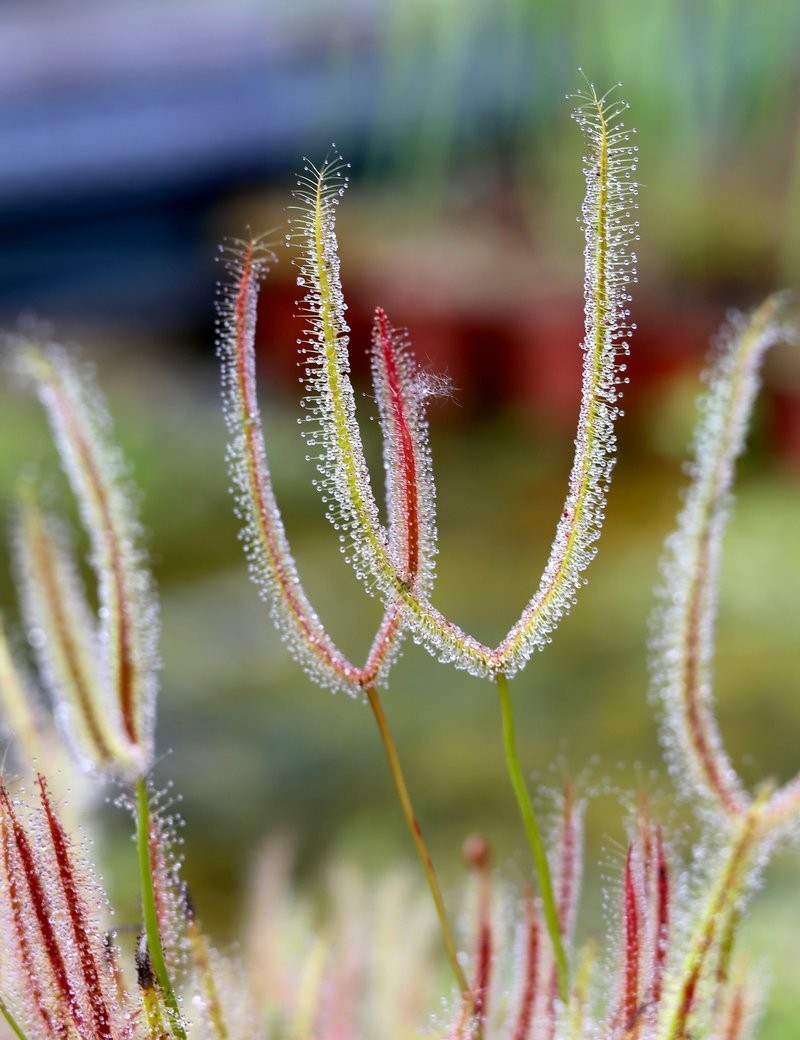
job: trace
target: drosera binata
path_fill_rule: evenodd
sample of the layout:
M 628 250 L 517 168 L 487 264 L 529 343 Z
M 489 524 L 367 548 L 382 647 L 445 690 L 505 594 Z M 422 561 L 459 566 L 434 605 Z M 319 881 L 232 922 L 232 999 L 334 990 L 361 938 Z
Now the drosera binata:
M 232 245 L 220 316 L 226 412 L 232 439 L 229 458 L 253 574 L 294 654 L 319 682 L 368 701 L 376 719 L 402 807 L 426 873 L 459 995 L 428 1023 L 440 967 L 433 953 L 434 913 L 403 883 L 333 872 L 331 929 L 289 887 L 285 856 L 273 846 L 260 859 L 258 893 L 249 908 L 245 962 L 221 954 L 209 943 L 170 852 L 170 804 L 148 786 L 154 747 L 158 614 L 136 515 L 107 414 L 89 372 L 69 352 L 30 334 L 10 338 L 13 365 L 44 406 L 87 533 L 98 593 L 86 596 L 66 527 L 42 508 L 31 481 L 20 483 L 13 546 L 24 619 L 41 682 L 49 691 L 62 738 L 88 781 L 120 784 L 135 815 L 143 926 L 128 972 L 87 842 L 50 776 L 67 762 L 34 683 L 0 627 L 0 704 L 25 762 L 22 781 L 0 774 L 0 1036 L 31 1040 L 258 1040 L 270 1037 L 358 1040 L 432 1035 L 466 1040 L 752 1040 L 757 1019 L 758 978 L 738 952 L 741 919 L 774 848 L 800 834 L 800 780 L 748 790 L 724 749 L 710 685 L 718 574 L 736 459 L 742 449 L 764 351 L 794 335 L 782 295 L 728 321 L 713 350 L 682 510 L 665 550 L 662 593 L 652 626 L 653 688 L 664 715 L 664 744 L 673 773 L 699 820 L 688 864 L 644 797 L 629 808 L 617 886 L 607 896 L 606 933 L 580 945 L 574 930 L 583 873 L 584 794 L 567 782 L 557 799 L 554 824 L 541 833 L 517 756 L 508 677 L 551 637 L 548 633 L 572 601 L 595 549 L 613 457 L 617 394 L 628 337 L 634 154 L 617 105 L 587 87 L 578 116 L 589 141 L 585 210 L 587 307 L 582 408 L 568 493 L 545 574 L 521 616 L 498 647 L 487 647 L 452 624 L 431 605 L 436 548 L 435 501 L 425 415 L 428 386 L 403 335 L 377 310 L 372 335 L 372 362 L 386 467 L 386 526 L 379 521 L 355 419 L 333 222 L 346 177 L 337 157 L 301 176 L 290 242 L 301 251 L 309 443 L 318 456 L 321 489 L 355 568 L 384 602 L 384 614 L 363 665 L 352 664 L 329 637 L 303 589 L 273 493 L 256 398 L 254 345 L 256 293 L 273 253 L 262 240 Z M 539 892 L 498 884 L 487 842 L 475 836 L 465 844 L 471 893 L 458 919 L 472 922 L 472 935 L 455 937 L 411 801 L 379 694 L 404 635 L 409 631 L 436 654 L 498 683 L 507 763 L 536 863 Z
M 307 161 L 297 181 L 286 244 L 295 252 L 303 329 L 300 351 L 304 385 L 304 435 L 319 474 L 315 482 L 346 556 L 369 591 L 383 599 L 384 626 L 391 625 L 391 651 L 369 682 L 339 654 L 302 589 L 271 487 L 255 392 L 254 334 L 258 283 L 275 255 L 265 253 L 257 240 L 234 245 L 230 257 L 231 280 L 222 290 L 219 341 L 227 421 L 232 436 L 227 455 L 251 570 L 291 651 L 320 684 L 365 693 L 380 729 L 405 816 L 440 907 L 430 860 L 411 806 L 376 688 L 385 681 L 399 638 L 407 631 L 440 660 L 497 683 L 507 766 L 535 863 L 546 926 L 556 961 L 558 988 L 563 1002 L 569 993 L 567 958 L 547 853 L 518 758 L 508 678 L 524 666 L 535 651 L 543 649 L 580 588 L 583 572 L 595 554 L 615 453 L 621 361 L 628 354 L 630 285 L 635 281 L 636 148 L 622 120 L 627 104 L 608 95 L 599 96 L 589 82 L 573 113 L 587 146 L 584 168 L 586 191 L 582 211 L 585 240 L 583 383 L 574 461 L 550 556 L 534 594 L 498 646 L 487 646 L 442 614 L 431 602 L 436 544 L 433 476 L 418 369 L 404 337 L 397 336 L 382 309 L 376 312 L 372 351 L 373 378 L 384 440 L 388 527 L 381 523 L 356 416 L 356 397 L 350 378 L 349 340 L 335 226 L 336 211 L 347 185 L 346 163 L 335 152 L 319 168 Z M 466 990 L 446 920 L 440 908 L 446 945 L 462 992 Z

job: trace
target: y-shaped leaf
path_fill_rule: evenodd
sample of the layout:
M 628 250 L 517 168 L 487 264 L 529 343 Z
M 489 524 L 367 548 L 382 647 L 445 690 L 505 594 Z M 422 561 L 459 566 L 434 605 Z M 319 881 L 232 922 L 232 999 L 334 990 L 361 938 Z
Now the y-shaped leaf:
M 469 989 L 457 955 L 442 896 L 427 846 L 412 806 L 394 744 L 375 685 L 386 674 L 401 636 L 399 603 L 394 595 L 388 598 L 383 618 L 363 669 L 351 664 L 329 637 L 310 604 L 299 577 L 272 488 L 256 396 L 254 342 L 258 283 L 271 256 L 253 240 L 234 250 L 228 265 L 234 281 L 222 291 L 219 353 L 222 361 L 225 413 L 232 438 L 227 457 L 244 530 L 251 573 L 271 607 L 273 619 L 300 661 L 319 683 L 355 694 L 365 693 L 377 723 L 401 806 L 431 889 L 448 954 L 460 991 L 470 1003 Z M 396 563 L 409 587 L 431 584 L 435 546 L 432 492 L 427 491 L 425 477 L 429 464 L 421 385 L 415 378 L 415 366 L 404 341 L 394 332 L 382 312 L 378 312 L 373 345 L 373 361 L 385 446 L 388 507 L 390 531 L 385 543 L 396 552 Z
M 346 184 L 338 157 L 318 169 L 308 166 L 296 192 L 299 208 L 292 238 L 301 250 L 299 283 L 307 287 L 303 310 L 308 325 L 304 345 L 307 379 L 306 407 L 313 425 L 307 441 L 319 450 L 320 488 L 357 572 L 388 601 L 400 600 L 405 622 L 435 655 L 479 675 L 512 674 L 546 643 L 553 628 L 571 604 L 581 582 L 581 574 L 593 556 L 602 521 L 605 496 L 613 462 L 619 356 L 627 353 L 629 284 L 634 280 L 635 257 L 628 248 L 636 227 L 630 216 L 635 208 L 635 148 L 619 119 L 624 103 L 608 104 L 591 90 L 574 114 L 590 145 L 586 163 L 587 193 L 583 208 L 586 243 L 586 323 L 583 392 L 575 456 L 567 496 L 550 556 L 536 593 L 498 648 L 487 647 L 439 613 L 418 583 L 409 582 L 395 560 L 388 535 L 380 524 L 355 414 L 355 397 L 349 377 L 348 338 L 335 231 L 335 210 Z

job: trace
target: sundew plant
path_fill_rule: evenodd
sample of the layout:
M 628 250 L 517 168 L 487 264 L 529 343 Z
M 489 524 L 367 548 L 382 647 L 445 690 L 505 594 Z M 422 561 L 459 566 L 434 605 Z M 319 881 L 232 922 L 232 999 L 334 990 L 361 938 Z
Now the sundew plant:
M 741 452 L 764 351 L 789 333 L 779 295 L 728 322 L 714 346 L 678 528 L 667 542 L 652 641 L 653 685 L 662 710 L 665 749 L 681 792 L 697 810 L 699 836 L 688 863 L 644 799 L 627 817 L 628 845 L 604 939 L 577 946 L 574 935 L 581 886 L 584 795 L 567 784 L 553 828 L 541 827 L 517 756 L 509 679 L 543 649 L 579 591 L 599 537 L 615 450 L 614 428 L 630 335 L 630 291 L 635 279 L 635 148 L 621 119 L 626 106 L 588 87 L 574 113 L 585 139 L 585 326 L 582 394 L 573 464 L 550 555 L 528 601 L 496 647 L 486 646 L 434 607 L 435 499 L 425 406 L 438 381 L 418 366 L 407 336 L 376 311 L 371 350 L 373 383 L 384 447 L 385 511 L 375 501 L 357 421 L 335 231 L 336 211 L 346 185 L 346 165 L 336 156 L 317 167 L 307 163 L 298 181 L 288 240 L 300 273 L 306 443 L 318 469 L 317 486 L 348 560 L 385 612 L 362 664 L 351 662 L 332 640 L 304 590 L 273 491 L 256 390 L 254 343 L 258 289 L 275 255 L 258 237 L 228 247 L 219 321 L 229 464 L 250 570 L 287 645 L 314 680 L 366 702 L 373 713 L 400 803 L 432 897 L 433 908 L 393 880 L 372 880 L 370 893 L 353 877 L 335 881 L 333 920 L 317 927 L 289 882 L 280 846 L 269 846 L 258 870 L 247 934 L 235 956 L 215 950 L 183 881 L 169 803 L 153 787 L 155 700 L 158 683 L 158 609 L 126 470 L 113 441 L 112 424 L 90 374 L 67 351 L 32 334 L 9 337 L 10 368 L 43 406 L 88 539 L 97 593 L 87 597 L 69 531 L 45 509 L 31 479 L 20 483 L 11 543 L 31 660 L 0 631 L 0 695 L 14 760 L 0 779 L 0 1035 L 19 1040 L 369 1040 L 433 1036 L 457 1040 L 743 1040 L 756 1034 L 759 981 L 738 957 L 742 914 L 775 845 L 796 836 L 800 810 L 800 780 L 747 792 L 724 749 L 715 719 L 711 685 L 716 586 L 735 461 Z M 466 846 L 472 876 L 464 915 L 440 889 L 381 700 L 402 641 L 408 634 L 440 660 L 485 679 L 496 687 L 508 774 L 532 856 L 531 881 L 518 894 L 496 880 L 488 847 L 477 838 Z M 133 817 L 141 912 L 134 944 L 116 930 L 89 844 L 94 792 L 110 784 Z M 454 988 L 442 1004 L 431 925 L 437 925 Z M 473 922 L 469 935 L 451 925 L 455 919 Z

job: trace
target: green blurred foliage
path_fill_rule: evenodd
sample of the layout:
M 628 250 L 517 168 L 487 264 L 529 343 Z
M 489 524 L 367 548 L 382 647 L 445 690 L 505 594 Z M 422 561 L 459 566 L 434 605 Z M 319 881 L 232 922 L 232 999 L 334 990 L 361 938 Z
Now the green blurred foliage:
M 698 282 L 727 293 L 749 286 L 758 293 L 779 282 L 798 283 L 800 271 L 800 85 L 796 57 L 800 43 L 800 7 L 792 0 L 706 0 L 696 3 L 685 0 L 566 0 L 466 0 L 393 0 L 382 26 L 383 75 L 373 161 L 400 163 L 404 183 L 416 178 L 422 199 L 464 191 L 465 171 L 476 171 L 520 195 L 534 234 L 542 234 L 538 196 L 571 211 L 579 174 L 574 162 L 574 137 L 564 119 L 564 98 L 579 87 L 582 73 L 602 90 L 620 81 L 641 146 L 642 222 L 646 229 L 642 268 L 691 290 Z M 483 131 L 477 115 L 488 96 L 500 100 Z

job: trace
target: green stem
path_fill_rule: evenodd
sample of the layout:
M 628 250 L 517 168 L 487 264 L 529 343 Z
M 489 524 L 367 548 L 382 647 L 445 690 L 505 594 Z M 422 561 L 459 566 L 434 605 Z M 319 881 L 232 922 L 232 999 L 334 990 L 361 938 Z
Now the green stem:
M 472 1004 L 472 993 L 458 958 L 440 887 L 428 848 L 415 815 L 394 742 L 377 691 L 374 687 L 368 687 L 365 692 L 379 730 L 393 780 L 403 813 L 425 873 L 436 909 L 445 947 L 457 984 L 465 999 Z
M 171 981 L 164 956 L 158 924 L 150 849 L 150 813 L 147 786 L 143 777 L 136 780 L 137 822 L 137 847 L 144 923 L 149 953 L 156 977 L 169 1013 L 170 1025 L 173 1035 L 180 1040 L 187 1040 L 180 1010 Z
M 5 1003 L 0 997 L 0 1013 L 6 1021 L 10 1028 L 19 1040 L 27 1040 L 26 1036 Z
M 568 968 L 547 854 L 539 826 L 520 766 L 516 748 L 515 728 L 511 698 L 507 677 L 500 672 L 496 677 L 501 709 L 504 747 L 507 768 L 526 832 L 537 875 L 544 916 L 554 955 L 560 1000 L 566 1004 L 568 997 Z

